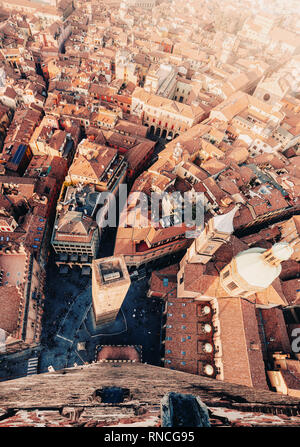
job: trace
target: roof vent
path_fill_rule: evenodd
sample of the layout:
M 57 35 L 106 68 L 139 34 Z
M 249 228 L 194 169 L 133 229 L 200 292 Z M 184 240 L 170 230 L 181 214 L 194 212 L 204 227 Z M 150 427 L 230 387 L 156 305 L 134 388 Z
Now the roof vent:
M 212 365 L 208 364 L 207 363 L 204 367 L 204 373 L 209 376 L 212 376 L 214 373 L 214 367 Z
M 204 324 L 202 327 L 203 332 L 206 333 L 211 333 L 212 329 L 211 325 L 209 324 Z
M 208 315 L 211 311 L 210 307 L 206 305 L 202 307 L 201 311 L 203 315 Z

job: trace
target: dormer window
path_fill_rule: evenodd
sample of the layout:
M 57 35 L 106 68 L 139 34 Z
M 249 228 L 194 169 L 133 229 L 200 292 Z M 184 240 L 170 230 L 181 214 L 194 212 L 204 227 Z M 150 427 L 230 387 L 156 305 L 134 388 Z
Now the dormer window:
M 239 287 L 233 282 L 231 282 L 226 286 L 230 289 L 228 290 L 234 290 Z
M 224 271 L 223 277 L 224 279 L 228 277 L 230 273 L 230 272 L 228 269 L 225 273 Z

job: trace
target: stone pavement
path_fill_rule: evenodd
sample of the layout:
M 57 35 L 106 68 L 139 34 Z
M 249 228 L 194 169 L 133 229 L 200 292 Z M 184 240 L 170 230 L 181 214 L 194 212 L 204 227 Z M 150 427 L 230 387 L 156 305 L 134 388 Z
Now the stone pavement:
M 38 349 L 25 351 L 14 355 L 1 358 L 0 367 L 0 379 L 21 377 L 27 374 L 29 358 L 39 356 L 38 372 L 47 372 L 50 365 L 56 370 L 86 363 L 90 363 L 95 360 L 97 346 L 103 344 L 142 345 L 142 360 L 153 365 L 160 365 L 160 339 L 161 319 L 163 306 L 161 301 L 147 298 L 149 276 L 132 283 L 117 318 L 115 322 L 107 326 L 99 328 L 95 327 L 92 310 L 91 279 L 82 277 L 79 270 L 75 269 L 65 277 L 60 277 L 56 266 L 49 265 L 41 345 Z M 85 350 L 77 350 L 77 342 L 85 342 Z

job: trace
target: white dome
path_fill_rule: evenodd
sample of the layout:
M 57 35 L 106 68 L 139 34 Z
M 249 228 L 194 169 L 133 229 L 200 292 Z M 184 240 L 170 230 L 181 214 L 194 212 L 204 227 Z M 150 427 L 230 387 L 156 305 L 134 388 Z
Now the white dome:
M 204 351 L 208 353 L 211 353 L 213 350 L 213 346 L 209 343 L 205 343 L 204 346 Z
M 205 305 L 202 309 L 202 313 L 205 315 L 208 315 L 210 312 L 210 307 L 206 305 L 206 307 Z
M 210 324 L 205 324 L 203 327 L 203 328 L 206 333 L 210 333 L 212 329 Z
M 205 373 L 208 375 L 213 375 L 214 371 L 214 369 L 212 365 L 208 364 L 206 364 L 204 368 Z
M 214 228 L 219 231 L 225 233 L 232 234 L 234 230 L 233 223 L 234 217 L 239 207 L 237 204 L 231 211 L 225 214 L 215 216 L 213 219 Z
M 262 255 L 266 250 L 258 247 L 254 247 L 238 254 L 235 258 L 238 274 L 250 285 L 255 287 L 266 288 L 281 274 L 281 265 L 273 265 L 265 261 L 264 257 Z M 272 248 L 272 253 L 281 261 L 289 259 L 294 250 L 287 243 L 277 243 Z
M 272 251 L 275 256 L 282 261 L 288 260 L 290 258 L 294 251 L 293 249 L 288 243 L 284 242 L 279 242 L 281 243 L 277 243 L 272 247 Z

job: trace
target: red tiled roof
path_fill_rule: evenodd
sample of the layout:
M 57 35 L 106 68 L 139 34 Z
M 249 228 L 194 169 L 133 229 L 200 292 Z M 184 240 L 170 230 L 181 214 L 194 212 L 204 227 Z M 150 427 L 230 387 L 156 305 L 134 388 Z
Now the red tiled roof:
M 5 286 L 0 286 L 0 310 L 1 308 L 0 317 L 0 328 L 6 331 L 6 332 L 11 333 L 17 329 L 17 324 L 19 315 L 18 313 L 20 305 L 21 295 L 18 291 L 16 286 L 11 285 Z
M 237 298 L 227 298 L 218 300 L 219 306 L 220 332 L 222 351 L 222 360 L 224 371 L 224 380 L 229 382 L 261 389 L 268 389 L 265 375 L 265 371 L 255 313 L 255 306 L 244 300 Z
M 120 361 L 124 361 L 124 360 L 128 361 L 141 362 L 140 354 L 134 346 L 115 346 L 100 346 L 97 357 L 97 361 L 100 362 L 108 360 Z

